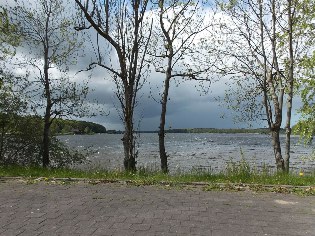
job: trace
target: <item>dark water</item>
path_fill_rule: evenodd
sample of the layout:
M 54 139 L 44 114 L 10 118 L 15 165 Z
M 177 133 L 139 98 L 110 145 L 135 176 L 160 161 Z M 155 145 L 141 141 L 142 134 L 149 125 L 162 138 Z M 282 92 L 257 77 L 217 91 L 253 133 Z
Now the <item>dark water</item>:
M 186 171 L 193 169 L 210 169 L 214 171 L 224 170 L 227 162 L 240 160 L 243 156 L 252 166 L 259 167 L 266 165 L 274 169 L 275 163 L 270 137 L 262 134 L 167 134 L 166 139 L 166 149 L 169 156 L 169 166 L 171 171 L 181 170 Z M 59 138 L 70 146 L 80 149 L 91 147 L 96 152 L 89 157 L 93 166 L 111 169 L 122 169 L 123 165 L 123 148 L 121 138 L 122 134 L 98 134 L 94 135 L 82 135 L 60 136 Z M 137 160 L 138 166 L 142 166 L 154 169 L 159 169 L 158 140 L 158 134 L 142 134 L 138 137 L 139 145 L 139 156 Z M 291 150 L 291 166 L 292 170 L 299 170 L 310 171 L 315 170 L 315 161 L 309 158 L 312 147 L 299 144 L 299 138 L 293 135 Z M 282 143 L 284 143 L 284 137 L 282 137 Z

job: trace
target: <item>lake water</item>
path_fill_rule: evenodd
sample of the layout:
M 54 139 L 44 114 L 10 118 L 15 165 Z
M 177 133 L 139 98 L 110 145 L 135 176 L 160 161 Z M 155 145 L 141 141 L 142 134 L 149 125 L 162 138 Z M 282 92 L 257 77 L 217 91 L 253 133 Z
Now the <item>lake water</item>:
M 216 171 L 224 170 L 227 162 L 240 160 L 242 156 L 253 166 L 258 167 L 266 165 L 274 169 L 275 165 L 275 161 L 269 135 L 259 134 L 212 134 L 206 133 L 198 134 L 184 133 L 186 134 L 172 133 L 166 135 L 166 149 L 169 156 L 169 165 L 170 171 L 175 171 L 180 169 L 182 171 L 188 171 L 192 169 L 200 169 Z M 94 135 L 73 135 L 61 136 L 58 138 L 70 146 L 81 149 L 90 147 L 95 152 L 89 156 L 92 167 L 99 167 L 109 169 L 123 169 L 123 157 L 122 134 L 96 134 Z M 141 135 L 137 139 L 139 143 L 139 156 L 137 160 L 137 165 L 155 169 L 159 169 L 158 136 L 156 133 L 146 133 Z M 290 163 L 292 170 L 297 170 L 311 171 L 315 170 L 315 160 L 310 160 L 307 158 L 312 151 L 312 147 L 299 144 L 299 138 L 296 136 L 292 136 L 291 159 Z M 284 144 L 284 135 L 281 140 Z

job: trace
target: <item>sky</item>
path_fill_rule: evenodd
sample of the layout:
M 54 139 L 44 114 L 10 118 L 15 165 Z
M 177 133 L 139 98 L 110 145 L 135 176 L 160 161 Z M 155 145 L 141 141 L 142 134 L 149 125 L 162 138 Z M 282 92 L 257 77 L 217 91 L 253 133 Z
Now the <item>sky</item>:
M 255 128 L 266 127 L 266 123 L 259 121 L 252 123 L 243 123 L 235 122 L 235 115 L 234 111 L 227 109 L 227 104 L 223 101 L 218 100 L 223 99 L 225 92 L 227 79 L 220 77 L 217 81 L 210 84 L 208 93 L 203 93 L 198 90 L 198 83 L 191 81 L 182 82 L 177 87 L 175 82 L 171 83 L 170 92 L 170 99 L 168 103 L 166 121 L 166 128 L 247 128 L 251 127 Z M 90 100 L 96 99 L 101 104 L 105 104 L 105 112 L 110 113 L 107 115 L 94 117 L 87 120 L 104 125 L 108 129 L 123 130 L 123 125 L 117 113 L 117 108 L 119 109 L 118 101 L 114 93 L 115 88 L 109 75 L 105 76 L 106 72 L 103 68 L 98 68 L 93 71 L 89 83 L 90 87 L 94 90 L 90 94 Z M 135 115 L 135 127 L 140 130 L 153 131 L 158 130 L 161 110 L 161 105 L 156 101 L 158 97 L 156 91 L 158 90 L 156 86 L 151 86 L 147 83 L 139 93 L 139 104 L 136 108 Z M 161 90 L 164 78 L 163 74 L 157 73 L 152 73 L 148 79 L 150 82 L 158 85 Z M 297 122 L 298 118 L 298 114 L 295 110 L 293 113 L 293 124 Z M 152 99 L 150 95 L 150 90 L 155 95 Z M 297 106 L 300 102 L 296 101 Z
M 177 83 L 173 81 L 170 88 L 170 99 L 168 103 L 166 121 L 166 128 L 247 128 L 250 124 L 242 123 L 235 123 L 233 120 L 233 111 L 226 109 L 227 105 L 223 102 L 219 102 L 216 98 L 223 98 L 226 87 L 227 79 L 221 78 L 216 78 L 216 82 L 211 83 L 210 85 L 205 82 L 206 87 L 209 85 L 209 90 L 207 94 L 198 91 L 198 83 L 191 81 L 181 82 L 177 87 Z M 88 64 L 96 58 L 90 44 L 87 40 L 85 44 L 85 56 L 80 58 L 75 66 L 70 68 L 70 74 L 75 75 L 75 81 L 81 81 L 88 78 L 89 86 L 92 90 L 89 95 L 89 101 L 97 100 L 103 107 L 106 115 L 100 115 L 90 118 L 86 117 L 80 119 L 102 124 L 107 129 L 124 130 L 123 124 L 119 117 L 117 110 L 119 110 L 120 106 L 114 92 L 115 86 L 112 81 L 111 75 L 104 68 L 97 68 L 92 71 L 76 73 L 80 70 L 87 68 Z M 151 131 L 158 130 L 160 116 L 161 104 L 155 100 L 159 99 L 158 93 L 162 90 L 164 75 L 153 71 L 147 78 L 148 82 L 144 85 L 143 89 L 139 91 L 138 99 L 139 103 L 136 108 L 134 125 L 136 129 Z M 252 127 L 264 127 L 267 125 L 260 122 L 252 123 Z M 298 116 L 294 110 L 293 115 L 293 124 L 297 121 Z M 18 54 L 23 53 L 23 49 L 19 49 Z M 6 1 L 0 0 L 0 4 Z M 96 38 L 92 36 L 92 41 Z
M 166 128 L 207 128 L 211 127 L 216 128 L 221 128 L 244 127 L 244 124 L 234 124 L 223 104 L 220 104 L 215 98 L 224 94 L 224 85 L 221 83 L 217 83 L 211 86 L 209 94 L 203 94 L 197 91 L 194 87 L 195 83 L 192 82 L 188 83 L 181 83 L 178 87 L 173 83 L 171 84 L 170 93 L 170 99 L 168 103 L 166 122 Z M 113 91 L 113 87 L 109 88 L 107 83 L 104 83 L 102 87 L 99 82 L 95 84 L 95 81 L 107 80 L 101 77 L 97 78 L 92 76 L 90 83 L 91 87 L 95 89 L 91 94 L 92 97 L 98 100 L 102 103 L 105 103 L 110 113 L 108 116 L 100 116 L 90 119 L 105 126 L 109 129 L 118 129 L 122 131 L 123 127 L 116 111 L 116 109 L 119 105 Z M 147 83 L 139 94 L 139 104 L 136 109 L 135 116 L 140 123 L 140 130 L 158 130 L 159 124 L 161 106 L 154 98 L 150 97 L 150 90 L 153 90 Z M 155 74 L 149 78 L 162 84 L 164 77 L 162 74 Z M 221 118 L 222 114 L 226 116 L 226 119 Z M 139 123 L 135 122 L 135 126 L 138 127 Z M 154 97 L 158 98 L 158 94 Z

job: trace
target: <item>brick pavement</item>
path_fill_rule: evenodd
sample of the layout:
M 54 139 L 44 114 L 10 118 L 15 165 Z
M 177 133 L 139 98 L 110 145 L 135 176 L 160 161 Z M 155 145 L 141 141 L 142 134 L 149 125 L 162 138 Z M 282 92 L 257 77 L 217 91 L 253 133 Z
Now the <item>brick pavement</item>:
M 257 194 L 251 191 L 239 192 L 219 192 L 215 191 L 205 192 L 200 189 L 189 190 L 181 189 L 169 189 L 159 186 L 133 186 L 116 183 L 110 183 L 94 185 L 82 182 L 63 185 L 50 182 L 41 182 L 33 184 L 27 184 L 16 180 L 12 181 L 0 181 L 0 235 L 6 236 L 15 235 L 27 235 L 31 236 L 42 235 L 91 235 L 95 236 L 102 235 L 209 235 L 215 236 L 220 235 L 293 235 L 315 235 L 315 197 L 301 197 L 289 194 L 263 193 Z

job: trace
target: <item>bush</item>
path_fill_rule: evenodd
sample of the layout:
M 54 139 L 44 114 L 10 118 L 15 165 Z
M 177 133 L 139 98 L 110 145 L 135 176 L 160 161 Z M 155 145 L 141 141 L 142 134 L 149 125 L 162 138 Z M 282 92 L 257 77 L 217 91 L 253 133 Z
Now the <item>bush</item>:
M 75 165 L 78 164 L 82 164 L 86 162 L 87 162 L 86 154 L 80 151 L 76 150 L 70 148 L 56 138 L 54 136 L 51 140 L 50 151 L 50 162 L 51 167 L 62 168 L 70 167 Z
M 1 134 L 0 139 L 0 165 L 11 165 L 34 166 L 40 166 L 42 163 L 42 125 L 43 123 L 41 117 L 31 116 L 22 117 L 16 115 L 12 122 L 15 124 L 14 127 L 10 127 L 10 132 Z M 68 147 L 57 139 L 56 137 L 52 136 L 51 138 L 50 153 L 51 167 L 70 167 L 75 164 L 81 164 L 86 161 L 86 156 L 78 151 L 73 150 Z

